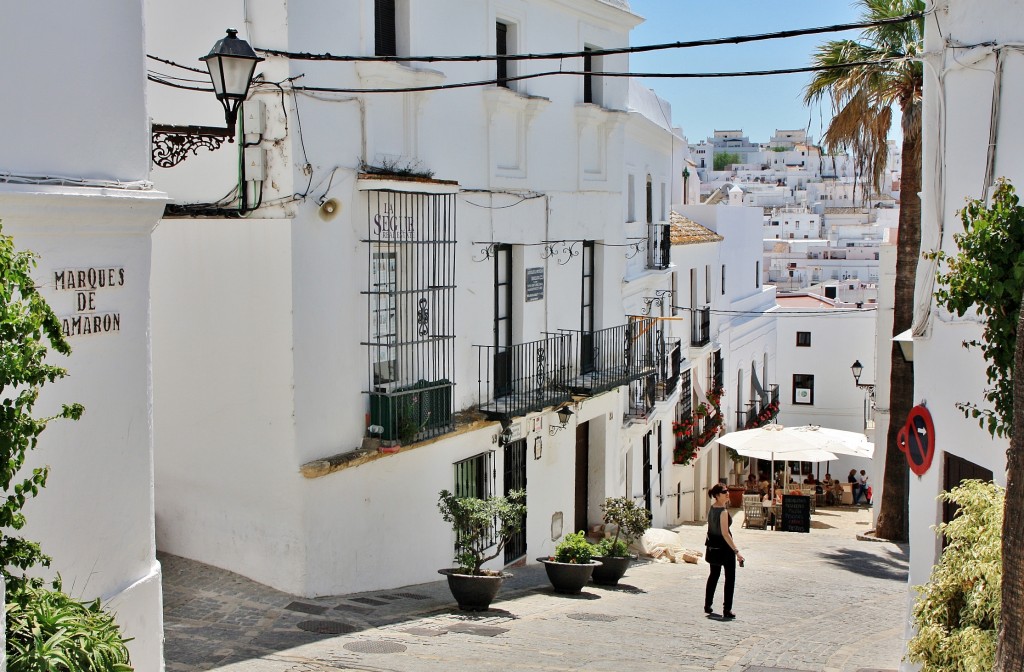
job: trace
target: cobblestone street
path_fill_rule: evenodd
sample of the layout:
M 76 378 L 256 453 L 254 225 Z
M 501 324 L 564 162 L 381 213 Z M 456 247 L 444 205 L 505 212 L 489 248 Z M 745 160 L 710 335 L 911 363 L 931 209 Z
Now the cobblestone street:
M 561 596 L 552 591 L 540 566 L 517 568 L 489 612 L 475 614 L 457 611 L 444 580 L 387 591 L 309 599 L 295 598 L 218 569 L 162 554 L 164 576 L 165 652 L 168 672 L 188 672 L 214 669 L 229 672 L 321 672 L 348 670 L 422 672 L 464 670 L 712 670 L 724 672 L 861 671 L 897 670 L 903 645 L 907 561 L 906 546 L 856 539 L 869 528 L 870 510 L 849 508 L 818 509 L 809 534 L 742 529 L 740 515 L 732 528 L 748 562 L 737 570 L 736 621 L 726 622 L 706 618 L 701 608 L 708 565 L 636 562 L 616 589 L 589 585 L 580 596 Z M 689 525 L 678 528 L 686 548 L 702 549 L 705 527 Z M 721 585 L 714 608 L 721 612 Z

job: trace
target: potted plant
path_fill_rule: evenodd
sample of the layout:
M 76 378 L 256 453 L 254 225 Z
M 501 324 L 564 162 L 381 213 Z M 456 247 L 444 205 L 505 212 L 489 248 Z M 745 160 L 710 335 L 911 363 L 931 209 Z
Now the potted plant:
M 458 566 L 439 570 L 439 574 L 447 575 L 450 590 L 462 610 L 487 610 L 504 580 L 512 575 L 502 571 L 482 569 L 484 564 L 498 556 L 512 537 L 523 528 L 526 514 L 526 493 L 522 490 L 512 491 L 507 497 L 490 497 L 483 499 L 472 497 L 457 497 L 445 489 L 439 495 L 438 507 L 444 520 L 452 525 L 456 537 L 454 561 Z
M 592 579 L 595 584 L 615 586 L 626 572 L 633 557 L 628 550 L 629 544 L 644 534 L 651 524 L 651 513 L 626 496 L 617 498 L 607 498 L 601 507 L 606 525 L 615 525 L 615 537 L 603 539 L 595 546 L 595 559 L 603 563 L 594 569 Z
M 547 575 L 556 592 L 570 594 L 578 594 L 590 579 L 595 567 L 601 564 L 593 559 L 593 548 L 587 540 L 584 531 L 570 533 L 556 546 L 554 555 L 546 558 L 538 558 L 538 561 L 544 564 Z

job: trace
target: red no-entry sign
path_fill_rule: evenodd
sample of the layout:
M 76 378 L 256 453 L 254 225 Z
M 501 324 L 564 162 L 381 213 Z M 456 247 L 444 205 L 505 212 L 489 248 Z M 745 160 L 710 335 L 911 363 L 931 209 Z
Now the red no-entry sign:
M 897 435 L 897 439 L 900 450 L 906 455 L 911 471 L 920 476 L 927 472 L 931 465 L 935 449 L 935 433 L 933 421 L 926 407 L 921 404 L 913 408 L 909 414 L 906 422 Z

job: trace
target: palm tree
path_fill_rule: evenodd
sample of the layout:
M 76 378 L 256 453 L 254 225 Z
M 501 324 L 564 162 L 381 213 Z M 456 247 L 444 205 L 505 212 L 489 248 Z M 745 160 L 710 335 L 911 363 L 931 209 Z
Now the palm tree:
M 922 65 L 916 59 L 922 50 L 924 17 L 865 28 L 858 39 L 830 41 L 818 47 L 812 63 L 829 69 L 819 71 L 805 89 L 805 102 L 811 103 L 828 97 L 836 112 L 822 140 L 831 149 L 851 149 L 870 182 L 864 188 L 880 184 L 887 158 L 887 142 L 894 106 L 898 106 L 902 115 L 902 163 L 895 288 L 893 336 L 905 331 L 912 326 L 916 269 L 920 250 L 921 113 Z M 882 499 L 876 535 L 901 542 L 908 538 L 908 512 L 909 478 L 906 460 L 897 443 L 897 434 L 912 407 L 914 385 L 912 364 L 904 360 L 896 343 L 891 343 L 890 420 L 887 434 Z M 925 12 L 925 0 L 859 0 L 865 21 L 882 21 Z

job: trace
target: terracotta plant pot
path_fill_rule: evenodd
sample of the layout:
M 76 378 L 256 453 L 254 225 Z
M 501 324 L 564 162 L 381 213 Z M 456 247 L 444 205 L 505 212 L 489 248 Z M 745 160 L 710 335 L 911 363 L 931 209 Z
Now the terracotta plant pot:
M 510 578 L 513 574 L 486 570 L 486 574 L 478 575 L 461 574 L 459 568 L 438 569 L 439 574 L 447 576 L 449 587 L 461 610 L 474 611 L 486 611 L 497 594 L 504 579 Z
M 537 560 L 543 563 L 550 582 L 556 592 L 567 594 L 579 594 L 590 579 L 595 567 L 602 563 L 593 560 L 589 563 L 564 563 L 556 562 L 547 558 L 538 558 Z
M 594 560 L 601 562 L 600 566 L 594 568 L 591 579 L 596 585 L 611 586 L 616 586 L 628 569 L 633 558 L 629 556 L 624 557 L 607 556 L 603 557 L 594 557 Z
M 746 492 L 746 488 L 742 486 L 728 486 L 729 500 L 730 507 L 739 508 L 743 506 L 743 496 Z

